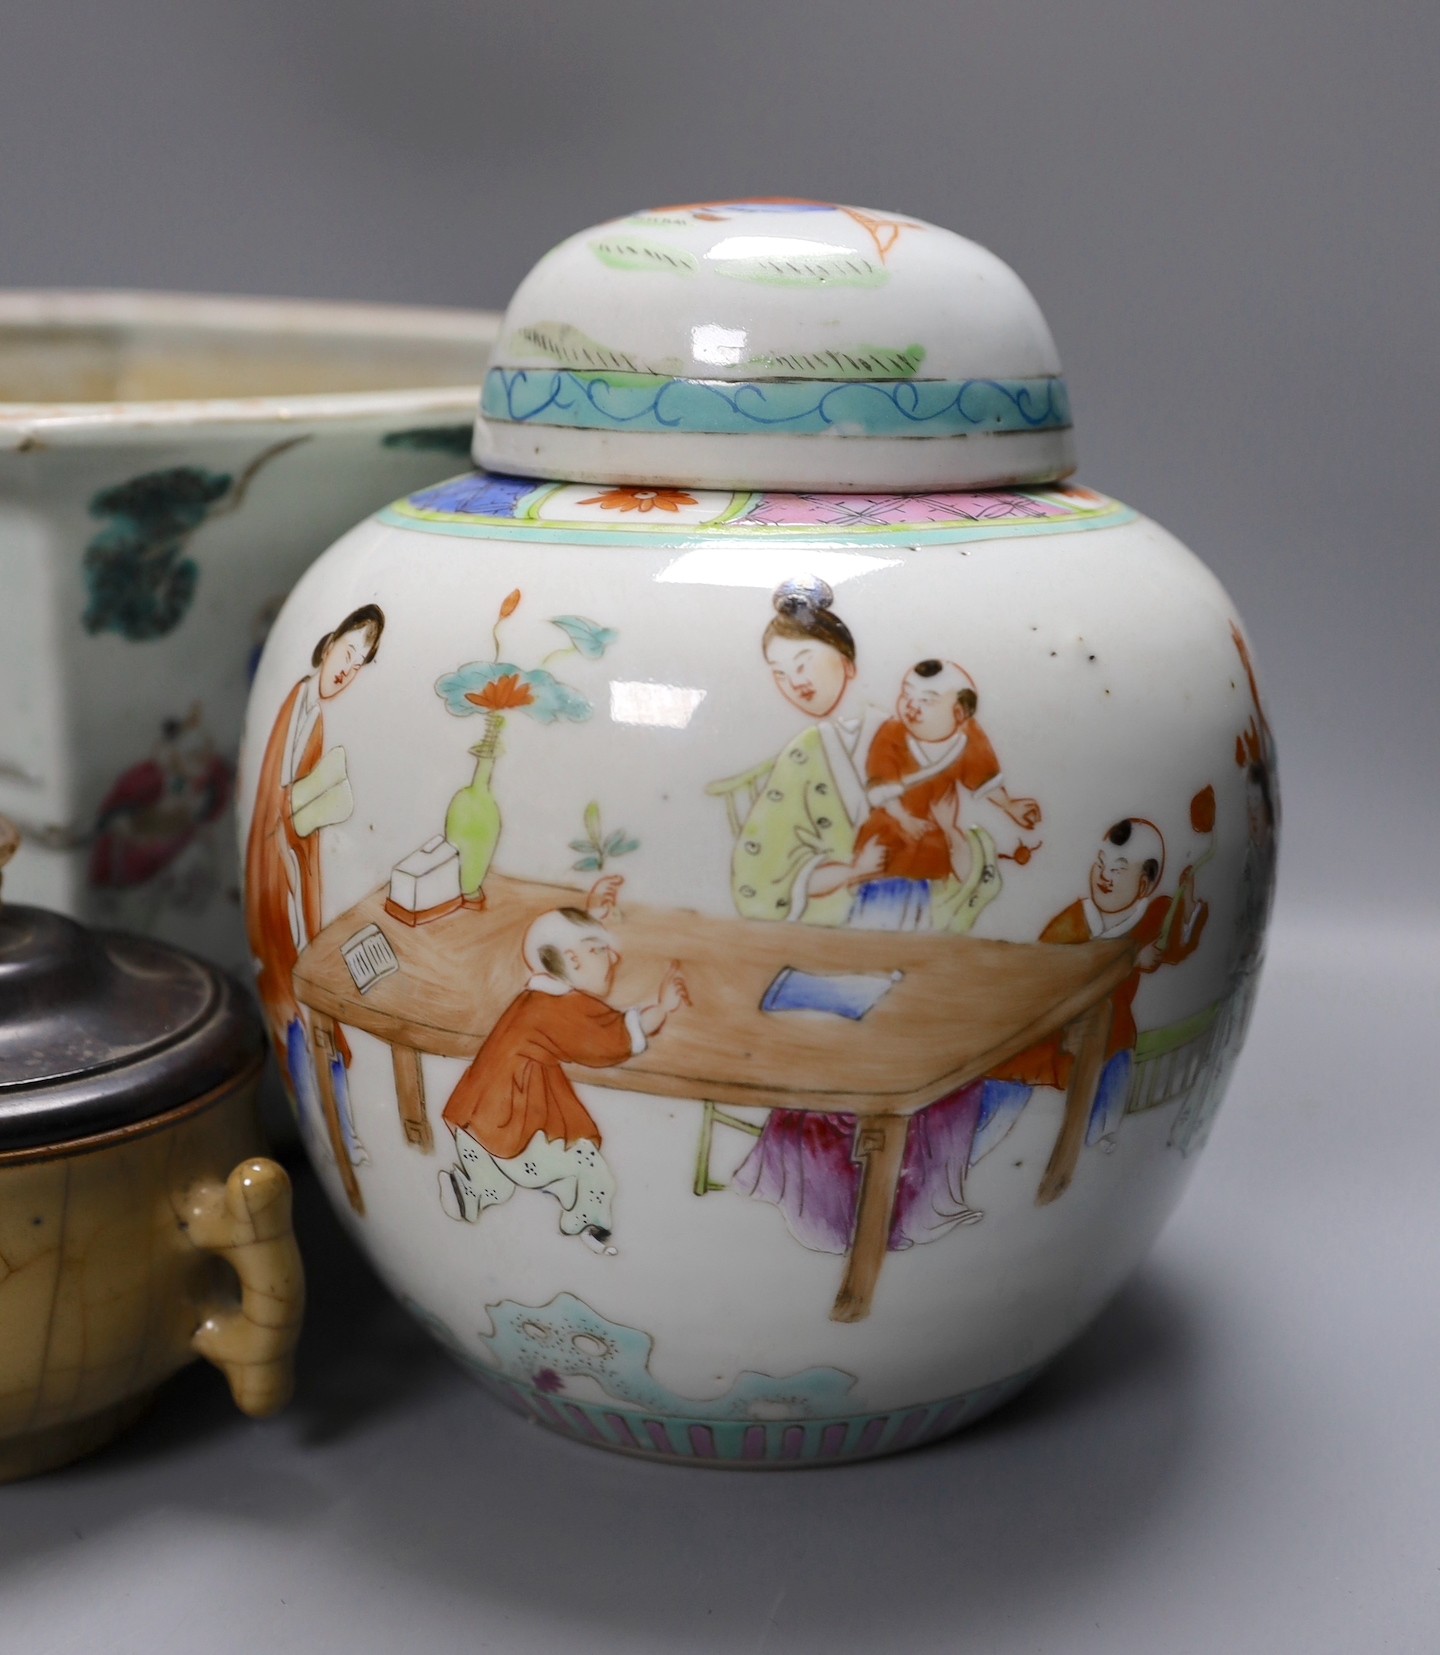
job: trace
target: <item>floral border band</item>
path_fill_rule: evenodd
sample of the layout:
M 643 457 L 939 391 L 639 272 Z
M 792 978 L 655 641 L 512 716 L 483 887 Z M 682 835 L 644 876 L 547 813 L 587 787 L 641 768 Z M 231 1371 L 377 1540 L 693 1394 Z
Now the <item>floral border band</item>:
M 872 381 L 820 380 L 717 381 L 615 372 L 493 367 L 487 374 L 481 400 L 482 416 L 494 422 L 613 431 L 678 432 L 712 435 L 766 432 L 794 435 L 951 438 L 988 433 L 1056 431 L 1071 427 L 1067 386 L 1061 378 Z
M 546 481 L 476 470 L 427 488 L 378 512 L 375 519 L 391 526 L 442 535 L 508 540 L 530 537 L 563 544 L 689 546 L 720 538 L 733 541 L 798 540 L 808 545 L 910 546 L 1110 528 L 1134 520 L 1136 512 L 1109 497 L 1072 482 L 1037 488 L 918 494 L 832 494 L 602 486 Z

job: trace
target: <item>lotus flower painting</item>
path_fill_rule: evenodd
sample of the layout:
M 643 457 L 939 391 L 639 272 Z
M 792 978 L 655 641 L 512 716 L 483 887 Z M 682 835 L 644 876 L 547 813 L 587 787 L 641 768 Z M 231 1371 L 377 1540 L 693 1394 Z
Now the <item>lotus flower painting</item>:
M 459 850 L 462 899 L 468 907 L 484 907 L 483 884 L 500 838 L 501 816 L 493 788 L 494 769 L 507 716 L 521 714 L 539 724 L 582 723 L 592 717 L 593 707 L 584 694 L 555 677 L 548 665 L 571 655 L 587 661 L 599 660 L 617 637 L 616 631 L 581 616 L 567 615 L 549 619 L 566 641 L 536 666 L 527 669 L 502 658 L 501 630 L 522 605 L 523 593 L 516 587 L 501 602 L 491 632 L 493 655 L 489 661 L 472 661 L 441 677 L 434 686 L 449 712 L 456 717 L 482 716 L 485 724 L 479 740 L 469 749 L 476 766 L 471 781 L 454 796 L 446 815 L 445 836 Z

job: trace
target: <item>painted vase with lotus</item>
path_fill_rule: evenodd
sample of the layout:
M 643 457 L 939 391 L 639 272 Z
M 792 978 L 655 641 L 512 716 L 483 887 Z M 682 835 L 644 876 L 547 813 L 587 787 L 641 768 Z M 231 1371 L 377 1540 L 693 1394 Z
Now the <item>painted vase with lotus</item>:
M 492 789 L 493 772 L 504 721 L 499 713 L 489 712 L 487 716 L 487 729 L 480 742 L 470 749 L 476 760 L 474 774 L 470 783 L 455 794 L 448 808 L 445 821 L 445 836 L 459 852 L 462 903 L 469 908 L 484 907 L 483 884 L 494 856 L 501 830 L 501 814 Z
M 483 886 L 499 842 L 502 818 L 492 784 L 506 712 L 522 712 L 539 723 L 582 722 L 591 716 L 591 703 L 577 691 L 556 679 L 545 665 L 526 670 L 500 658 L 500 629 L 521 605 L 522 593 L 517 587 L 502 602 L 492 632 L 495 653 L 490 661 L 474 661 L 441 678 L 435 688 L 452 714 L 463 717 L 483 715 L 486 727 L 480 741 L 469 749 L 476 762 L 471 781 L 453 796 L 445 818 L 445 836 L 459 852 L 461 895 L 466 908 L 484 908 Z M 545 658 L 547 662 L 575 654 L 597 660 L 614 637 L 614 632 L 582 617 L 564 616 L 549 619 L 570 641 Z

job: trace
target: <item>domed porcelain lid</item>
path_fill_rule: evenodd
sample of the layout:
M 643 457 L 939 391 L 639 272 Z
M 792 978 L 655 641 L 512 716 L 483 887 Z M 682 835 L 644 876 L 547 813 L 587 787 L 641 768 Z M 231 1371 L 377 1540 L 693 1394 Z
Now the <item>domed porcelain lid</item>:
M 170 947 L 138 937 L 96 932 L 45 909 L 10 904 L 0 908 L 0 1154 L 68 1143 L 136 1125 L 249 1077 L 263 1062 L 264 1040 L 258 1016 L 235 983 L 213 967 Z M 0 817 L 0 868 L 15 850 L 19 835 Z
M 503 473 L 598 483 L 826 491 L 974 489 L 1054 482 L 1075 468 L 1068 399 L 1054 342 L 1035 300 L 1014 272 L 986 249 L 944 229 L 901 215 L 813 201 L 771 199 L 694 204 L 646 211 L 580 232 L 546 254 L 522 282 L 511 303 L 484 387 L 473 451 L 478 464 Z

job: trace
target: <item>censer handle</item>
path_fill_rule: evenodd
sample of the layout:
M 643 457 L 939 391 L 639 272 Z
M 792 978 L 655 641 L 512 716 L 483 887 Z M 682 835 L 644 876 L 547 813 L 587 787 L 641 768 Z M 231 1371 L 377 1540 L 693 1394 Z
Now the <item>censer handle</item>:
M 299 1334 L 304 1305 L 304 1274 L 292 1224 L 290 1180 L 284 1170 L 269 1158 L 254 1158 L 236 1166 L 224 1184 L 209 1179 L 193 1186 L 175 1203 L 192 1245 L 227 1260 L 240 1280 L 240 1302 L 200 1307 L 201 1321 L 192 1339 L 192 1348 L 224 1372 L 236 1404 L 247 1415 L 261 1418 L 281 1409 L 293 1391 L 293 1353 Z
M 18 850 L 21 842 L 21 835 L 17 826 L 7 817 L 0 815 L 0 875 L 3 875 L 3 870 Z M 0 878 L 1 885 L 4 878 Z

